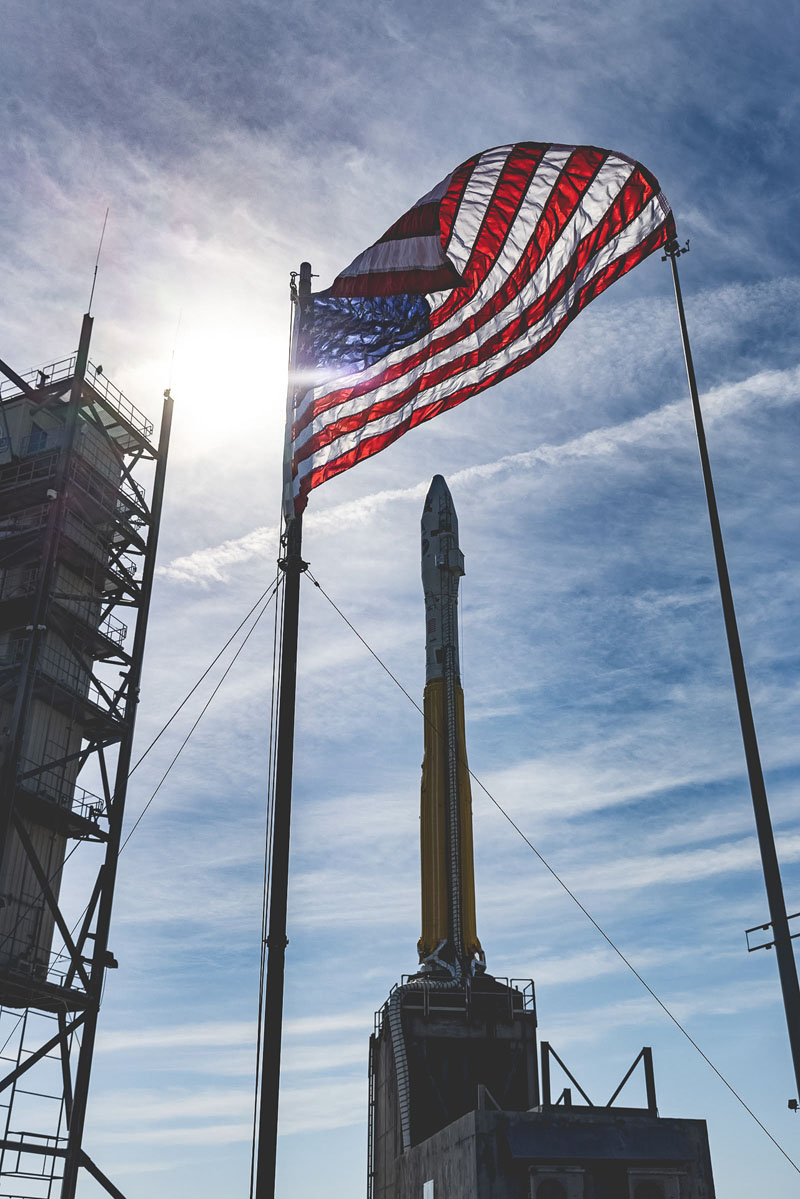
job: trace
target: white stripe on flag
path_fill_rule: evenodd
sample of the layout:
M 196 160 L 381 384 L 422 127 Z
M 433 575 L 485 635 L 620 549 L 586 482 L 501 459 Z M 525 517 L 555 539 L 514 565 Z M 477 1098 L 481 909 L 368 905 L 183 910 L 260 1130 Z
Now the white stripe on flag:
M 363 440 L 368 440 L 392 430 L 406 421 L 412 412 L 430 407 L 455 392 L 479 383 L 538 344 L 569 311 L 577 295 L 591 280 L 614 260 L 634 250 L 665 218 L 658 197 L 653 197 L 641 213 L 587 263 L 568 291 L 543 317 L 538 323 L 489 359 L 440 383 L 407 401 L 400 409 L 353 431 L 343 434 L 308 458 L 298 463 L 298 474 L 293 491 L 298 495 L 300 480 L 311 472 L 349 452 Z M 372 403 L 387 399 L 387 389 L 382 388 L 372 394 Z M 515 315 L 528 306 L 515 296 Z M 337 420 L 341 413 L 338 408 L 332 418 Z
M 603 165 L 553 247 L 524 288 L 499 312 L 478 328 L 383 386 L 352 398 L 318 415 L 297 437 L 295 444 L 298 449 L 333 421 L 365 411 L 378 402 L 399 394 L 423 375 L 474 350 L 535 303 L 569 263 L 586 234 L 593 229 L 608 209 L 610 189 L 617 195 L 632 170 L 628 163 L 616 160 Z M 494 266 L 476 295 L 438 328 L 403 349 L 386 356 L 367 370 L 356 372 L 313 390 L 313 398 L 317 399 L 366 379 L 380 375 L 387 366 L 401 363 L 445 334 L 456 332 L 464 320 L 477 313 L 503 283 L 510 269 L 519 259 L 524 249 L 517 244 L 513 249 L 507 244 L 506 252 Z M 517 222 L 522 229 L 531 216 L 520 213 Z M 556 163 L 548 164 L 547 171 L 556 169 Z
M 439 234 L 405 238 L 379 243 L 360 254 L 346 270 L 342 271 L 339 277 L 343 278 L 377 272 L 401 271 L 412 269 L 436 269 L 446 262 L 442 249 Z
M 496 177 L 487 196 L 487 187 L 489 180 L 488 176 L 481 179 L 474 195 L 469 184 L 462 200 L 451 237 L 446 250 L 459 272 L 463 273 L 482 225 L 497 182 Z M 526 194 L 530 195 L 535 183 L 545 191 L 548 199 L 563 167 L 574 148 L 570 147 L 553 147 L 543 155 L 533 175 Z M 503 249 L 507 251 L 505 262 L 510 257 L 517 261 L 521 253 L 521 246 L 516 243 L 511 229 Z M 430 294 L 427 298 L 431 313 L 441 307 L 451 294 L 447 291 Z M 538 221 L 544 201 L 535 213 L 536 205 L 529 205 L 527 210 L 534 222 Z M 485 279 L 478 294 L 488 295 Z M 456 237 L 460 248 L 457 256 L 452 250 Z M 475 199 L 477 205 L 469 215 L 467 208 L 472 206 Z M 506 153 L 506 160 L 512 147 L 501 147 Z M 473 239 L 467 254 L 469 236 Z M 501 165 L 501 171 L 505 164 L 505 160 Z M 527 244 L 528 237 L 522 243 Z
M 508 145 L 485 152 L 473 169 L 457 212 L 449 241 L 445 248 L 447 253 L 460 275 L 467 264 L 500 176 L 514 146 Z
M 453 172 L 450 172 L 448 175 L 417 201 L 413 206 L 413 208 L 419 207 L 425 204 L 441 200 L 446 193 L 452 180 Z
M 466 318 L 477 313 L 502 283 L 521 255 L 520 245 L 525 218 L 538 221 L 541 211 L 536 212 L 537 205 L 530 203 L 530 208 L 519 214 L 506 244 L 505 252 L 490 271 L 486 280 L 473 298 L 455 312 L 436 330 L 411 345 L 393 352 L 365 369 L 336 377 L 308 392 L 298 411 L 301 416 L 308 403 L 334 391 L 367 381 L 378 376 L 387 368 L 398 364 L 429 343 L 432 338 L 455 330 Z M 630 163 L 610 155 L 582 202 L 583 213 L 596 212 L 596 221 L 604 214 L 597 202 L 597 193 L 615 178 L 617 194 L 631 173 Z M 549 186 L 548 199 L 566 158 L 560 147 L 557 152 L 550 151 L 541 161 L 542 178 L 538 169 L 534 176 L 539 186 Z M 564 252 L 572 223 L 577 220 L 581 210 L 579 207 L 563 231 L 558 246 L 558 259 L 554 258 L 548 271 L 550 278 L 555 278 L 565 264 Z M 542 276 L 533 275 L 529 288 L 541 281 Z M 592 227 L 584 221 L 582 236 Z M 445 300 L 450 292 L 439 293 Z M 533 180 L 528 190 L 529 196 L 533 185 Z
M 544 155 L 533 174 L 520 209 L 509 230 L 500 254 L 473 297 L 437 328 L 437 334 L 452 330 L 466 318 L 478 312 L 489 298 L 496 292 L 521 259 L 527 246 L 535 232 L 542 212 L 549 199 L 565 164 L 569 157 L 569 152 L 562 150 L 555 152 L 551 150 Z M 540 201 L 531 197 L 537 193 L 541 197 Z
M 560 150 L 545 155 L 528 188 L 525 199 L 510 229 L 502 251 L 473 297 L 437 328 L 437 336 L 454 331 L 465 319 L 478 314 L 487 301 L 497 292 L 522 258 L 529 243 L 535 234 L 538 223 L 569 155 Z M 600 221 L 630 176 L 633 169 L 630 164 L 609 159 L 604 162 L 553 246 L 548 252 L 522 293 L 527 307 L 541 296 L 558 276 L 577 249 L 580 242 Z M 540 204 L 532 195 L 546 189 L 546 199 Z M 497 316 L 491 326 L 496 327 Z

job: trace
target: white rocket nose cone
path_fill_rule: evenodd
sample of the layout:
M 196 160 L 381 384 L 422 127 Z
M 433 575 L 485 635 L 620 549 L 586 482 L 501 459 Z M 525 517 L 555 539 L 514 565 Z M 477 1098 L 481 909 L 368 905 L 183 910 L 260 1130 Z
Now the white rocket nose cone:
M 446 482 L 442 475 L 436 474 L 432 480 L 425 501 L 425 510 L 440 505 L 443 501 L 452 507 L 452 498 Z
M 458 523 L 450 491 L 443 476 L 435 475 L 427 494 L 421 520 L 421 571 L 426 610 L 426 679 L 442 678 L 446 670 L 452 672 L 453 678 L 458 678 L 457 602 L 459 579 L 464 573 L 464 560 L 458 544 Z
M 451 494 L 443 475 L 436 474 L 432 480 L 425 501 L 421 521 L 423 540 L 427 538 L 436 537 L 441 533 L 453 533 L 457 538 L 457 520 Z
M 440 555 L 446 549 L 458 549 L 458 524 L 452 497 L 444 477 L 438 474 L 433 477 L 426 497 L 421 520 L 423 575 L 425 575 L 426 557 Z

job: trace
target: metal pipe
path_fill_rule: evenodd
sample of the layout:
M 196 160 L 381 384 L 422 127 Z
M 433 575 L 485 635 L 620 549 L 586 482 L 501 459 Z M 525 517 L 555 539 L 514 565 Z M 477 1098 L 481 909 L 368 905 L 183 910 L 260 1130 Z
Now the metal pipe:
M 257 1164 L 255 1187 L 255 1199 L 274 1199 L 275 1189 L 280 1069 L 285 968 L 286 935 L 296 687 L 300 576 L 308 565 L 302 561 L 302 516 L 287 520 L 285 554 L 278 564 L 284 572 L 284 598 L 281 646 L 271 873 L 260 1091 Z M 300 307 L 311 291 L 311 265 L 305 262 L 300 267 L 299 292 Z M 290 367 L 290 392 L 294 395 L 294 360 Z
M 542 1091 L 542 1106 L 548 1108 L 552 1105 L 551 1096 L 550 1055 L 550 1043 L 542 1040 L 540 1049 L 541 1055 Z
M 642 1050 L 645 1076 L 645 1080 L 648 1110 L 654 1115 L 658 1115 L 654 1072 L 652 1047 L 645 1046 Z
M 718 512 L 677 267 L 677 259 L 683 252 L 675 241 L 666 247 L 665 258 L 670 260 L 688 380 L 694 415 L 728 645 L 768 903 L 774 938 L 796 1084 L 800 1097 L 800 988 L 788 922 L 779 866 L 746 677 Z

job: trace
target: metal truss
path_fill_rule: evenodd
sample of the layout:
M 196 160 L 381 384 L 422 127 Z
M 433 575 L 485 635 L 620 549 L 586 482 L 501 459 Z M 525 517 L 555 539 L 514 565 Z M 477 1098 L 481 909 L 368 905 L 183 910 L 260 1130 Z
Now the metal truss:
M 77 354 L 21 377 L 0 362 L 8 381 L 0 391 L 0 537 L 0 710 L 7 722 L 0 735 L 0 1199 L 74 1199 L 79 1173 L 86 1170 L 111 1196 L 123 1196 L 83 1149 L 83 1138 L 95 1036 L 106 970 L 118 965 L 109 949 L 109 931 L 162 503 L 173 404 L 166 391 L 158 443 L 153 443 L 153 427 L 88 359 L 92 319 L 85 316 Z M 60 893 L 65 863 L 77 852 L 91 881 L 78 909 L 66 912 Z M 62 946 L 53 953 L 52 934 Z

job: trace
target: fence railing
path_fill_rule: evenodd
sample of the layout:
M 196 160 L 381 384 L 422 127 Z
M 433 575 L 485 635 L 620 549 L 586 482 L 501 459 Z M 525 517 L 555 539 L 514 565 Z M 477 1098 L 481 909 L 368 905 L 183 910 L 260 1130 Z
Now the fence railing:
M 108 405 L 122 417 L 126 423 L 147 438 L 152 435 L 154 426 L 102 372 L 98 374 L 97 367 L 90 362 L 88 366 L 87 381 L 95 391 L 105 399 Z M 33 388 L 44 387 L 60 381 L 70 379 L 75 373 L 77 354 L 73 354 L 68 357 L 31 370 L 20 377 Z M 0 402 L 20 394 L 20 388 L 11 381 L 0 383 Z

